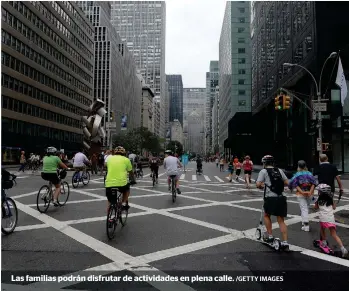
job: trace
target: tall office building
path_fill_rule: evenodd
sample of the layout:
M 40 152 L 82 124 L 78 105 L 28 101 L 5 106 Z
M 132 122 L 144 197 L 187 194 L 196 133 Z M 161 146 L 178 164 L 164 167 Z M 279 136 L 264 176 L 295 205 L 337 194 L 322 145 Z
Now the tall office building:
M 153 98 L 153 116 L 152 120 L 153 124 L 153 129 L 152 131 L 155 135 L 160 136 L 160 131 L 161 115 L 160 98 L 161 97 L 157 96 Z
M 121 120 L 122 116 L 127 116 L 127 128 L 131 129 L 141 126 L 141 119 L 142 85 L 141 80 L 137 77 L 136 68 L 132 55 L 122 41 L 116 30 L 111 24 L 111 4 L 107 1 L 77 1 L 78 6 L 83 10 L 94 26 L 95 32 L 95 55 L 94 78 L 94 97 L 105 101 L 107 114 L 103 118 L 101 123 L 107 132 L 107 136 L 104 142 L 105 146 L 111 145 L 111 140 L 113 135 L 121 132 Z M 111 123 L 117 126 L 110 127 Z
M 180 75 L 166 75 L 166 79 L 168 83 L 169 95 L 170 98 L 169 103 L 169 121 L 172 122 L 176 119 L 183 125 L 183 87 L 182 76 Z
M 206 91 L 207 95 L 205 111 L 205 148 L 203 152 L 208 153 L 212 152 L 212 113 L 215 96 L 216 90 L 217 85 L 218 87 L 219 75 L 219 66 L 218 61 L 211 61 L 210 64 L 209 72 L 206 73 Z
M 69 153 L 75 151 L 82 146 L 83 138 L 81 116 L 86 114 L 93 100 L 93 71 L 94 53 L 93 48 L 94 31 L 92 25 L 81 10 L 74 2 L 66 1 L 22 1 L 2 1 L 1 5 L 2 9 L 2 47 L 2 132 L 3 136 L 2 147 L 2 162 L 16 162 L 19 148 L 29 152 L 43 153 L 46 147 L 53 146 L 63 149 Z
M 217 154 L 219 151 L 219 89 L 217 86 L 215 94 L 213 107 L 212 112 L 212 143 L 211 152 L 215 154 Z
M 205 115 L 206 93 L 206 88 L 183 88 L 183 121 L 184 143 L 184 150 L 201 154 L 205 153 L 204 152 L 204 125 Z
M 327 105 L 328 111 L 323 113 L 322 126 L 323 142 L 330 145 L 329 149 L 325 152 L 336 166 L 345 172 L 349 172 L 349 136 L 347 123 L 349 112 L 349 99 L 346 100 L 343 107 L 340 101 L 340 91 L 335 81 L 337 71 L 338 57 L 331 52 L 340 52 L 341 61 L 348 80 L 349 56 L 347 32 L 349 26 L 348 7 L 347 2 L 325 1 L 293 1 L 269 2 L 257 1 L 252 3 L 252 110 L 253 116 L 249 125 L 253 133 L 254 140 L 245 142 L 244 147 L 262 140 L 271 141 L 262 143 L 257 147 L 251 147 L 250 152 L 258 160 L 267 152 L 272 152 L 281 167 L 287 167 L 295 165 L 297 160 L 302 159 L 306 160 L 309 168 L 315 167 L 318 163 L 316 138 L 318 137 L 316 125 L 310 112 L 299 102 L 293 102 L 292 109 L 286 112 L 275 112 L 274 99 L 280 87 L 288 88 L 311 107 L 312 96 L 316 97 L 316 87 L 311 77 L 304 69 L 297 67 L 283 66 L 284 63 L 299 64 L 311 72 L 318 81 L 321 75 L 321 95 Z M 331 54 L 336 57 L 329 58 Z M 327 59 L 326 66 L 323 66 Z
M 145 83 L 153 89 L 155 96 L 160 96 L 161 116 L 160 133 L 165 134 L 164 122 L 165 90 L 166 77 L 165 74 L 165 35 L 166 13 L 166 6 L 165 1 L 113 1 L 111 18 L 112 24 L 117 30 L 121 37 L 134 57 L 137 66 L 145 80 Z
M 251 112 L 251 55 L 250 42 L 251 38 L 250 33 L 250 2 L 246 1 L 229 1 L 226 5 L 225 13 L 221 33 L 219 44 L 219 98 L 220 104 L 219 108 L 220 140 L 220 151 L 223 151 L 228 140 L 228 124 L 237 112 Z

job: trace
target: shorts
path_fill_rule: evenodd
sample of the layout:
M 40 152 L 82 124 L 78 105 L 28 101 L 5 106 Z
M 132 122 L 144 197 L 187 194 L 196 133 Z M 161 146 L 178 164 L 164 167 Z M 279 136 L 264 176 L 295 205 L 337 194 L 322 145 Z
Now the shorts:
M 170 177 L 172 176 L 175 176 L 175 181 L 178 181 L 180 176 L 178 175 L 169 175 L 168 177 L 168 181 L 170 181 Z
M 238 177 L 241 173 L 241 169 L 236 169 L 236 174 Z
M 46 173 L 42 172 L 41 175 L 41 177 L 45 180 L 50 182 L 54 185 L 56 185 L 60 183 L 60 180 L 57 174 L 58 173 Z
M 228 171 L 231 175 L 232 173 L 233 175 L 234 169 L 228 169 Z
M 332 228 L 336 229 L 336 225 L 334 223 L 324 222 L 320 222 L 320 227 L 324 229 L 329 228 L 327 229 Z
M 112 203 L 112 204 L 117 202 L 117 195 L 116 191 L 113 195 L 112 190 L 113 188 L 117 188 L 119 192 L 123 194 L 129 191 L 130 189 L 130 185 L 128 184 L 124 186 L 120 186 L 110 187 L 105 188 L 106 190 L 106 196 L 109 202 Z
M 252 170 L 244 170 L 244 174 L 252 175 Z
M 284 196 L 281 195 L 277 197 L 266 197 L 264 201 L 264 211 L 266 214 L 274 216 L 287 217 L 287 198 Z

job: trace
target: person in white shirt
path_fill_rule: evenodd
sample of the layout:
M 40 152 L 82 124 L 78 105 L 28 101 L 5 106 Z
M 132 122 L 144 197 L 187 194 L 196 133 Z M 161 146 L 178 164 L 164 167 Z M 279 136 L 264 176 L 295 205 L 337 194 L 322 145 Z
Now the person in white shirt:
M 165 151 L 164 167 L 167 172 L 169 189 L 170 191 L 170 185 L 171 181 L 170 176 L 176 176 L 176 189 L 178 194 L 181 194 L 181 192 L 179 188 L 179 171 L 178 169 L 182 167 L 182 165 L 179 160 L 178 158 L 174 157 L 172 151 L 170 150 Z
M 73 167 L 81 170 L 81 169 L 85 168 L 86 164 L 90 163 L 89 162 L 88 158 L 86 156 L 83 152 L 84 151 L 79 151 L 81 152 L 76 153 L 74 157 Z

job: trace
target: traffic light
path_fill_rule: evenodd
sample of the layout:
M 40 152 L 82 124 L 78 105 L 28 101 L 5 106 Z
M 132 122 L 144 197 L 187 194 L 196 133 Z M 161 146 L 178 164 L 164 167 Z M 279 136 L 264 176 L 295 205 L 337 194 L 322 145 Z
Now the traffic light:
M 286 110 L 290 109 L 291 105 L 291 100 L 290 96 L 286 95 L 285 97 L 284 95 L 283 104 L 283 109 Z
M 282 94 L 278 95 L 277 96 L 275 99 L 275 110 L 283 110 L 284 99 L 284 95 Z

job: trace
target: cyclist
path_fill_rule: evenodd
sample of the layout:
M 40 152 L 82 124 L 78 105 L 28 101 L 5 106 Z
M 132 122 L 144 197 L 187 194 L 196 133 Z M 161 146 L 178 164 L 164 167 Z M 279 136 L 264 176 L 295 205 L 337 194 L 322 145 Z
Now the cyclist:
M 112 188 L 118 188 L 123 195 L 122 200 L 122 208 L 128 210 L 129 208 L 128 199 L 130 192 L 130 184 L 135 184 L 135 179 L 132 167 L 131 161 L 125 156 L 126 152 L 124 148 L 119 145 L 115 150 L 114 155 L 110 156 L 109 157 L 106 163 L 107 170 L 107 174 L 105 182 L 106 194 L 108 201 L 108 207 L 107 211 L 109 211 L 110 205 L 112 201 L 113 203 Z M 128 183 L 128 174 L 130 178 L 131 183 Z
M 202 166 L 202 161 L 200 156 L 198 156 L 196 161 L 197 165 L 197 171 L 198 173 L 202 173 L 202 168 L 203 164 Z
M 43 158 L 43 170 L 41 174 L 41 177 L 45 180 L 51 182 L 55 187 L 54 198 L 53 202 L 54 206 L 58 206 L 59 205 L 57 200 L 60 193 L 61 188 L 60 179 L 57 173 L 58 166 L 59 167 L 64 169 L 68 169 L 68 168 L 61 160 L 56 154 L 57 154 L 57 149 L 54 147 L 48 147 L 46 151 L 47 155 Z
M 73 167 L 77 173 L 78 172 L 84 171 L 86 165 L 90 163 L 88 159 L 84 153 L 82 148 L 78 153 L 75 154 L 74 159 Z
M 136 165 L 137 155 L 135 154 L 131 151 L 128 157 L 130 161 L 133 168 L 134 174 L 136 174 Z
M 172 151 L 170 150 L 166 150 L 165 153 L 164 166 L 165 170 L 167 170 L 168 181 L 169 189 L 170 191 L 170 185 L 171 181 L 170 176 L 175 175 L 176 177 L 176 185 L 177 193 L 180 194 L 181 194 L 181 192 L 179 188 L 179 173 L 178 168 L 180 168 L 183 166 L 182 165 L 178 159 L 179 158 L 174 157 Z
M 156 184 L 158 184 L 158 174 L 160 162 L 160 159 L 158 158 L 156 153 L 153 153 L 153 154 L 149 161 L 149 164 L 151 172 L 150 178 L 153 175 L 157 176 L 156 177 Z

